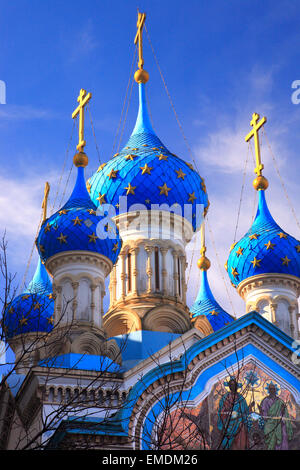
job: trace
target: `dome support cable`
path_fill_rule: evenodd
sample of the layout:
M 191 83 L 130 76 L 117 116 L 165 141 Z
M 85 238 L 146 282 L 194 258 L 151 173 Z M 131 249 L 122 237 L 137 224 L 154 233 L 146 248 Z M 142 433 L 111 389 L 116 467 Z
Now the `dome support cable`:
M 134 49 L 132 62 L 131 65 L 130 72 L 123 104 L 121 113 L 117 129 L 115 136 L 111 153 L 111 156 L 113 156 L 116 146 L 122 122 L 124 112 L 127 101 L 128 94 L 130 86 L 130 84 L 132 88 L 133 76 L 133 71 L 136 58 L 137 48 L 136 50 L 136 46 Z M 117 147 L 120 147 L 120 143 L 119 146 Z
M 272 158 L 274 165 L 276 171 L 279 177 L 284 193 L 290 207 L 292 213 L 295 219 L 297 225 L 300 231 L 300 224 L 297 217 L 292 203 L 289 197 L 287 190 L 280 172 L 279 169 L 275 156 L 273 152 L 268 138 L 265 129 L 264 131 L 264 128 L 262 133 L 265 139 Z
M 239 202 L 237 218 L 235 230 L 234 235 L 234 244 L 236 241 L 237 233 L 239 222 L 240 215 L 242 202 L 243 198 L 244 189 L 245 185 L 246 175 L 247 167 L 249 156 L 249 150 L 250 144 L 249 142 L 248 146 L 243 173 L 243 178 L 241 190 L 240 198 Z
M 99 148 L 97 142 L 95 131 L 95 128 L 93 123 L 92 116 L 89 104 L 88 102 L 87 107 L 89 114 L 92 130 L 93 135 L 96 149 L 98 157 L 99 162 L 100 164 L 102 163 Z
M 148 30 L 145 24 L 145 29 L 148 41 L 150 45 L 154 58 L 157 67 L 162 81 L 172 109 L 179 128 L 191 158 L 195 166 L 197 173 L 198 171 L 197 164 L 195 160 L 194 155 L 188 141 L 180 121 L 177 113 L 172 99 L 165 80 L 161 69 L 156 55 L 154 49 Z M 218 263 L 219 268 L 221 276 L 223 280 L 229 301 L 232 307 L 233 312 L 235 312 L 229 291 L 228 290 L 219 260 L 215 245 L 213 241 L 213 245 Z M 209 231 L 212 239 L 213 240 L 212 229 L 209 227 Z

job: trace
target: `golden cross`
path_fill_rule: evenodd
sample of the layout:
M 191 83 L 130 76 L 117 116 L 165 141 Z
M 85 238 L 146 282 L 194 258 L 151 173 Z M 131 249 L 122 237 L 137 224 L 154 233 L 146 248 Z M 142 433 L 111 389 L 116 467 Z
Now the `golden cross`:
M 45 183 L 44 194 L 44 198 L 42 204 L 43 214 L 43 218 L 42 222 L 43 224 L 47 217 L 47 205 L 50 188 L 50 186 L 48 182 Z
M 264 117 L 258 122 L 258 121 L 260 117 L 257 113 L 253 113 L 252 118 L 250 122 L 250 124 L 253 128 L 251 132 L 245 137 L 245 141 L 247 142 L 254 136 L 256 162 L 256 166 L 257 165 L 254 171 L 257 175 L 257 176 L 261 176 L 264 166 L 261 162 L 260 148 L 258 130 L 266 123 L 267 119 L 268 118 Z
M 92 96 L 92 94 L 91 93 L 87 93 L 85 89 L 81 89 L 78 97 L 77 100 L 79 103 L 78 107 L 73 112 L 72 116 L 73 120 L 79 113 L 79 141 L 77 147 L 77 151 L 82 152 L 84 147 L 86 143 L 84 139 L 84 106 L 88 103 Z
M 143 69 L 144 62 L 143 57 L 142 38 L 142 34 L 144 25 L 145 23 L 146 15 L 147 14 L 138 12 L 137 28 L 137 32 L 134 41 L 135 46 L 139 41 L 139 60 L 138 65 L 139 69 Z

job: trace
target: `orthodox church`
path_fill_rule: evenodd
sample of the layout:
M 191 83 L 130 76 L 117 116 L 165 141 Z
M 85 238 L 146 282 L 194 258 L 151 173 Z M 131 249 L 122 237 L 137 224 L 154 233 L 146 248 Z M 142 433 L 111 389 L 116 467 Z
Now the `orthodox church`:
M 141 39 L 146 15 L 139 13 L 135 40 L 139 54 L 138 70 L 133 75 L 138 87 L 139 105 L 135 127 L 122 150 L 104 164 L 86 181 L 85 174 L 88 158 L 84 151 L 84 110 L 92 95 L 81 89 L 73 119 L 79 118 L 79 141 L 73 162 L 77 170 L 77 180 L 67 202 L 47 218 L 47 198 L 49 187 L 45 188 L 43 220 L 36 240 L 39 260 L 34 276 L 27 288 L 7 305 L 2 323 L 6 339 L 15 356 L 15 368 L 6 378 L 0 405 L 0 448 L 5 449 L 141 449 L 145 450 L 232 449 L 298 449 L 300 444 L 300 373 L 297 349 L 299 344 L 300 242 L 287 233 L 273 218 L 268 208 L 266 197 L 268 185 L 260 154 L 259 131 L 267 120 L 254 113 L 250 124 L 252 128 L 245 141 L 254 140 L 256 160 L 254 189 L 258 194 L 257 212 L 248 232 L 230 247 L 226 269 L 233 287 L 245 302 L 245 310 L 236 317 L 222 308 L 215 298 L 209 282 L 210 262 L 206 255 L 205 220 L 209 205 L 206 183 L 194 166 L 170 151 L 154 132 L 147 108 L 145 91 L 149 76 L 144 67 Z M 202 232 L 198 266 L 201 275 L 199 291 L 192 306 L 187 305 L 186 294 L 187 245 L 198 230 Z M 109 276 L 109 307 L 104 309 L 105 284 Z

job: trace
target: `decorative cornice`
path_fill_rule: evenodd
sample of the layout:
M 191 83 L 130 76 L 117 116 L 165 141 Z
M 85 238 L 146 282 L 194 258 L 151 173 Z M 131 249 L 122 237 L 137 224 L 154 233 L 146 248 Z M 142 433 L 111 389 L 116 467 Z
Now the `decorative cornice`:
M 294 275 L 271 273 L 261 274 L 249 277 L 240 283 L 237 288 L 237 291 L 242 298 L 245 299 L 245 297 L 251 290 L 259 288 L 265 286 L 283 286 L 293 290 L 298 298 L 300 294 L 300 279 Z
M 46 269 L 52 273 L 56 271 L 56 269 L 64 265 L 70 264 L 81 263 L 88 264 L 96 266 L 101 266 L 104 270 L 106 277 L 111 270 L 113 266 L 112 261 L 103 255 L 99 253 L 92 252 L 86 251 L 67 251 L 65 252 L 58 253 L 49 258 L 46 262 Z

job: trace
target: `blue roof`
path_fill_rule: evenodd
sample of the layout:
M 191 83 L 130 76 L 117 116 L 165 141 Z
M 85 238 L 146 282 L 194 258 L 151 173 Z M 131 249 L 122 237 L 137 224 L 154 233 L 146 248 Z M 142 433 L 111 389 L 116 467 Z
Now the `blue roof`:
M 207 270 L 201 270 L 201 283 L 199 291 L 196 299 L 194 305 L 189 309 L 192 315 L 192 319 L 194 319 L 198 316 L 202 315 L 206 316 L 214 331 L 216 331 L 230 323 L 234 320 L 232 316 L 225 311 L 218 303 L 215 299 L 210 288 L 208 281 L 207 274 Z
M 42 260 L 45 261 L 57 253 L 77 250 L 97 252 L 105 256 L 115 263 L 121 247 L 121 242 L 117 228 L 109 217 L 109 224 L 105 213 L 99 214 L 95 205 L 91 200 L 85 184 L 84 173 L 84 167 L 78 167 L 78 171 L 76 183 L 73 191 L 68 201 L 63 207 L 50 217 L 46 219 L 41 228 L 36 243 Z
M 31 282 L 21 295 L 17 296 L 7 307 L 4 314 L 4 329 L 6 337 L 10 338 L 20 334 L 34 332 L 50 332 L 53 328 L 54 301 L 52 297 L 52 284 L 45 267 L 39 259 L 35 273 Z
M 98 355 L 83 354 L 77 353 L 68 353 L 65 354 L 45 359 L 39 362 L 39 366 L 45 367 L 58 368 L 63 368 L 83 370 L 96 371 L 111 373 L 120 372 L 120 366 L 107 357 Z
M 234 286 L 238 286 L 240 282 L 254 275 L 269 273 L 279 273 L 292 275 L 300 277 L 300 242 L 282 230 L 274 220 L 270 213 L 266 202 L 264 190 L 259 190 L 258 197 L 259 195 L 258 207 L 255 219 L 249 231 L 245 234 L 243 238 L 232 247 L 227 264 L 227 270 L 231 281 Z
M 152 127 L 146 105 L 145 90 L 145 84 L 139 83 L 139 110 L 136 123 L 132 134 L 124 148 L 103 166 L 99 167 L 98 171 L 89 179 L 91 197 L 95 205 L 105 203 L 112 204 L 115 208 L 116 214 L 142 208 L 132 207 L 137 204 L 144 205 L 143 209 L 156 209 L 153 205 L 167 204 L 169 206 L 176 206 L 171 210 L 189 219 L 195 231 L 201 224 L 202 219 L 203 207 L 207 209 L 209 204 L 204 180 L 193 168 L 191 164 L 187 163 L 169 151 L 156 135 Z M 120 200 L 120 196 L 127 196 L 127 207 L 123 208 Z M 101 202 L 98 197 L 102 197 Z

